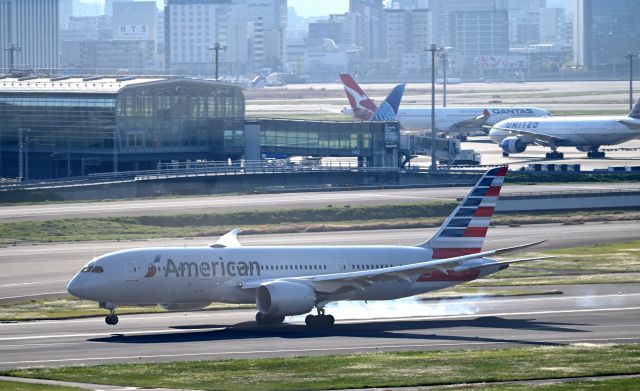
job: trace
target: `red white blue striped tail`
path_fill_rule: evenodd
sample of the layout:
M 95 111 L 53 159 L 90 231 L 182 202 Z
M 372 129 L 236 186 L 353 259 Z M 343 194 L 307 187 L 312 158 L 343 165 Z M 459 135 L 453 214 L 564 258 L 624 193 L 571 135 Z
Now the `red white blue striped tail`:
M 470 192 L 446 220 L 434 235 L 426 242 L 419 246 L 433 249 L 432 259 L 441 259 L 476 253 L 481 251 L 495 207 L 508 167 L 504 166 L 491 169 L 485 173 Z

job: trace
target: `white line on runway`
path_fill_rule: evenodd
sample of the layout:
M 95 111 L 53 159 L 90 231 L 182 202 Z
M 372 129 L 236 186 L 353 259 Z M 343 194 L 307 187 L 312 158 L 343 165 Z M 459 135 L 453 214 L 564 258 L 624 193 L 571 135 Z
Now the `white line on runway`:
M 67 282 L 69 280 L 53 280 L 51 281 L 40 281 L 34 282 L 16 283 L 12 284 L 0 285 L 0 288 L 28 285 L 37 285 L 51 283 L 63 282 Z M 1 297 L 0 300 L 2 299 Z
M 290 353 L 322 352 L 329 351 L 371 350 L 407 348 L 444 347 L 459 346 L 461 343 L 442 343 L 438 344 L 413 344 L 391 345 L 362 346 L 295 349 L 267 350 L 220 352 L 187 353 L 179 354 L 147 355 L 105 357 L 92 357 L 44 360 L 35 360 L 8 362 L 0 362 L 0 365 L 35 364 L 53 363 L 102 360 L 154 359 L 165 358 L 210 356 L 231 355 L 246 355 L 267 354 Z M 528 344 L 537 343 L 547 343 L 551 342 L 558 343 L 597 342 L 616 342 L 637 340 L 638 338 L 623 338 L 585 339 L 561 339 L 549 340 L 527 341 Z M 500 344 L 519 343 L 516 341 L 474 342 L 466 340 L 465 345 L 493 345 Z
M 47 295 L 52 295 L 65 294 L 68 292 L 64 291 L 59 291 L 57 292 L 48 292 L 35 294 L 25 295 L 14 296 L 4 297 L 0 297 L 0 301 L 3 300 L 13 299 L 24 298 L 35 297 Z

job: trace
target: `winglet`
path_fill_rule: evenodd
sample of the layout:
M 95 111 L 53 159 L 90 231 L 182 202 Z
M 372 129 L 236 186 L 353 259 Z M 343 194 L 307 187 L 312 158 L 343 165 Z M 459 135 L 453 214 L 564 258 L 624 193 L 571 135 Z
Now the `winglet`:
M 213 244 L 208 246 L 212 248 L 235 247 L 241 247 L 241 245 L 237 239 L 237 236 L 241 230 L 240 228 L 236 228 L 222 236 Z
M 495 254 L 500 254 L 519 250 L 538 245 L 547 241 L 548 240 L 543 240 L 539 241 L 526 244 L 505 248 L 503 248 L 495 250 Z

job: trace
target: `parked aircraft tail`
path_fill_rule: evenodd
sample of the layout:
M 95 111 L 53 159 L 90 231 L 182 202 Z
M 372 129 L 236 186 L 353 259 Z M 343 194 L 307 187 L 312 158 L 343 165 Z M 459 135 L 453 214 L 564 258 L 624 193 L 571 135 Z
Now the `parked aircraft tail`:
M 340 74 L 340 78 L 341 80 L 351 107 L 353 111 L 353 115 L 357 118 L 363 120 L 370 120 L 371 118 L 378 109 L 374 102 L 364 93 L 360 87 L 351 76 L 350 74 Z
M 636 119 L 640 119 L 640 97 L 636 102 L 632 108 L 632 109 L 629 114 L 629 117 Z
M 481 251 L 483 246 L 486 235 L 505 176 L 508 169 L 507 165 L 491 169 L 483 175 L 470 192 L 445 221 L 435 234 L 427 241 L 419 246 L 433 249 L 432 259 L 441 259 L 477 253 Z
M 395 120 L 398 110 L 404 91 L 406 84 L 400 84 L 395 86 L 384 101 L 380 105 L 375 113 L 371 118 L 372 121 L 384 121 Z

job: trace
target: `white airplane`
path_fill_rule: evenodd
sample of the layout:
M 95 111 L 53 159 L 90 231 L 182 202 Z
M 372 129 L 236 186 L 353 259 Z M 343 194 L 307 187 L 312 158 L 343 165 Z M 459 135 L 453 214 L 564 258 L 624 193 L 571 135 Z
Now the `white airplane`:
M 481 251 L 507 168 L 503 166 L 487 171 L 471 191 L 430 239 L 416 246 L 241 246 L 237 239 L 238 229 L 233 230 L 208 247 L 164 247 L 131 249 L 109 253 L 89 261 L 70 281 L 66 290 L 75 297 L 99 302 L 100 307 L 110 311 L 105 320 L 110 326 L 117 323 L 116 307 L 122 305 L 159 305 L 169 310 L 198 310 L 212 302 L 255 303 L 258 309 L 255 320 L 261 324 L 281 324 L 287 316 L 305 314 L 316 308 L 317 315 L 308 315 L 305 321 L 308 326 L 328 327 L 334 324 L 333 316 L 326 314 L 324 308 L 327 303 L 343 300 L 390 300 L 441 289 L 483 277 L 507 268 L 510 263 L 529 261 L 542 258 L 497 261 L 487 257 L 532 246 L 541 242 L 489 251 Z
M 458 133 L 464 140 L 464 135 L 473 132 L 486 131 L 486 127 L 508 118 L 523 117 L 536 117 L 551 116 L 548 111 L 534 107 L 437 107 L 436 111 L 436 128 L 438 132 L 449 132 Z M 348 74 L 341 74 L 340 76 L 351 107 L 342 109 L 340 113 L 364 120 L 371 120 L 377 108 L 375 104 L 362 90 L 352 77 Z M 401 106 L 397 111 L 396 118 L 405 130 L 409 131 L 431 129 L 431 108 Z
M 501 146 L 503 152 L 503 156 L 507 157 L 512 153 L 520 153 L 525 151 L 528 145 L 533 144 L 550 147 L 552 152 L 546 154 L 547 159 L 560 159 L 564 157 L 563 153 L 557 152 L 558 147 L 573 147 L 582 152 L 587 152 L 587 158 L 604 158 L 606 153 L 598 150 L 601 145 L 615 145 L 640 137 L 640 98 L 635 104 L 628 116 L 561 116 L 546 118 L 530 118 L 508 119 L 495 124 L 489 132 L 490 139 Z

